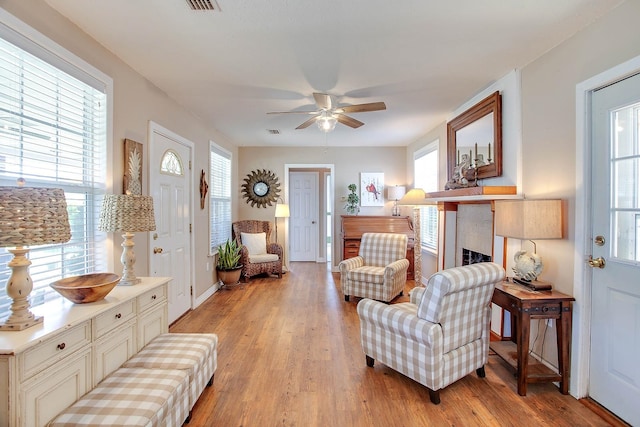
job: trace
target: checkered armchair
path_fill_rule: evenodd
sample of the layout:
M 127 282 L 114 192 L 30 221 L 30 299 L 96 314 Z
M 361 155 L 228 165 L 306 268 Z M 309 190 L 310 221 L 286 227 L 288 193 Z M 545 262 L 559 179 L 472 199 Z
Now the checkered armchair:
M 280 244 L 271 242 L 272 225 L 270 221 L 250 220 L 243 220 L 232 223 L 232 238 L 236 240 L 242 245 L 241 252 L 241 262 L 243 266 L 241 279 L 247 282 L 249 278 L 256 275 L 265 273 L 277 275 L 281 279 L 283 268 L 283 248 Z
M 388 302 L 402 293 L 406 282 L 406 278 L 409 262 L 406 258 L 406 254 L 408 238 L 405 234 L 381 233 L 363 233 L 361 240 L 358 256 L 341 261 L 339 265 L 342 290 L 345 296 L 345 301 L 349 301 L 350 295 Z
M 389 305 L 368 299 L 361 300 L 357 307 L 361 328 L 361 342 L 368 366 L 373 367 L 375 359 L 427 387 L 433 404 L 440 404 L 440 390 L 475 370 L 479 377 L 484 377 L 484 366 L 488 359 L 490 332 L 490 303 L 495 284 L 503 280 L 505 273 L 500 265 L 493 263 L 479 263 L 444 270 L 431 276 L 426 287 L 413 288 L 410 295 L 411 302 Z

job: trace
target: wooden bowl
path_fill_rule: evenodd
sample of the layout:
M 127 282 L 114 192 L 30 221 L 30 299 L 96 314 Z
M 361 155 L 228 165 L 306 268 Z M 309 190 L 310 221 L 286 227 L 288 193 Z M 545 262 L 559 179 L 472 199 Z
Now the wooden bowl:
M 50 284 L 50 286 L 64 297 L 76 304 L 89 303 L 101 300 L 111 291 L 120 280 L 120 276 L 113 273 L 95 273 L 65 278 L 57 281 Z

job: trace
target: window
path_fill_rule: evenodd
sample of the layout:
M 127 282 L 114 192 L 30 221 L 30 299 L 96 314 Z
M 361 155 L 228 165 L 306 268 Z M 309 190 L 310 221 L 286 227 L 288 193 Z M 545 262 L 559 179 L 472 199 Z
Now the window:
M 414 154 L 414 176 L 415 188 L 422 188 L 426 192 L 438 191 L 438 149 L 439 141 L 436 140 Z M 438 233 L 437 224 L 438 217 L 437 212 L 437 207 L 434 205 L 420 206 L 421 244 L 424 249 L 435 251 L 437 250 L 437 237 Z
M 106 256 L 103 233 L 97 233 L 97 221 L 102 196 L 105 192 L 107 147 L 107 93 L 111 93 L 110 79 L 4 12 L 0 17 L 0 110 L 0 186 L 15 186 L 18 178 L 25 178 L 26 186 L 62 188 L 65 192 L 72 236 L 68 243 L 30 247 L 29 257 L 32 263 L 29 271 L 35 285 L 30 298 L 32 307 L 60 297 L 48 284 L 62 278 L 106 269 Z M 6 294 L 4 286 L 11 272 L 6 266 L 13 256 L 4 247 L 0 250 L 0 318 L 8 317 L 11 300 Z M 15 30 L 29 32 L 28 39 Z
M 218 246 L 222 244 L 231 237 L 231 153 L 210 141 L 210 251 L 210 255 L 217 253 Z

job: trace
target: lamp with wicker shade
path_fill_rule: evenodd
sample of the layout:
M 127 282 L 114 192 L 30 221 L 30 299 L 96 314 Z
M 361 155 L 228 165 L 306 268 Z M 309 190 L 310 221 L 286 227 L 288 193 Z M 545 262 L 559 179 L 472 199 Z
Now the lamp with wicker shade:
M 105 195 L 102 207 L 98 230 L 109 232 L 125 232 L 122 236 L 124 240 L 122 244 L 123 249 L 121 260 L 123 267 L 123 273 L 119 285 L 133 285 L 140 282 L 134 271 L 135 260 L 133 233 L 153 231 L 156 229 L 152 197 L 139 195 Z
M 11 313 L 8 319 L 0 326 L 0 330 L 11 331 L 19 331 L 41 323 L 44 318 L 35 316 L 30 310 L 30 305 L 28 298 L 33 288 L 33 283 L 28 271 L 31 261 L 26 257 L 30 249 L 24 246 L 30 246 L 61 243 L 69 241 L 71 236 L 65 197 L 63 189 L 23 187 L 0 187 L 0 247 L 15 247 L 7 250 L 14 254 L 14 258 L 7 264 L 12 270 L 6 289 L 7 294 L 13 301 L 10 308 Z

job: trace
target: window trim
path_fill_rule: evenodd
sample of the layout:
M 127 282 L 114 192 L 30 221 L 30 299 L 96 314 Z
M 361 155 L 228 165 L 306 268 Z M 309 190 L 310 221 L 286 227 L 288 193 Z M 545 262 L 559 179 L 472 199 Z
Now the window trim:
M 215 152 L 221 156 L 227 157 L 229 161 L 229 201 L 229 229 L 230 233 L 228 237 L 230 240 L 231 236 L 231 230 L 233 219 L 233 196 L 231 192 L 233 188 L 233 153 L 230 151 L 210 140 L 209 145 L 209 192 L 208 201 L 209 211 L 208 215 L 209 229 L 209 256 L 215 256 L 217 253 L 217 248 L 218 244 L 214 244 L 212 240 L 212 233 L 213 219 L 211 209 L 211 201 L 213 197 L 213 186 L 215 185 L 213 177 L 211 173 L 211 155 Z
M 439 137 L 423 147 L 417 150 L 413 153 L 414 169 L 414 183 L 417 188 L 421 183 L 416 183 L 416 178 L 415 161 L 431 153 L 436 152 L 439 157 Z M 429 253 L 435 256 L 438 252 L 438 227 L 436 223 L 435 233 L 436 233 L 434 240 L 435 242 L 434 246 L 425 244 L 424 239 L 420 238 L 420 245 L 421 251 Z M 426 230 L 425 214 L 423 215 L 424 208 L 428 206 L 419 206 L 420 212 L 420 230 Z M 437 191 L 438 187 L 439 167 L 439 162 L 437 158 L 436 163 L 436 188 L 428 189 L 428 191 Z M 437 209 L 435 205 L 431 207 Z M 436 222 L 437 220 L 437 210 L 436 212 Z

